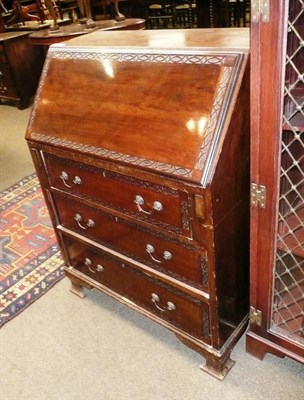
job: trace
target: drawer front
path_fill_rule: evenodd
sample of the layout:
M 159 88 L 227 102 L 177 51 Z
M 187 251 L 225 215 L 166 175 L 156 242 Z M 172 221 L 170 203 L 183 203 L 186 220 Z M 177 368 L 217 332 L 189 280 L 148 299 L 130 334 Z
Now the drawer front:
M 150 183 L 121 174 L 75 162 L 51 155 L 44 154 L 51 183 L 53 187 L 78 196 L 84 198 L 89 198 L 102 205 L 133 217 L 182 235 L 191 237 L 190 222 L 188 208 L 188 194 L 163 186 Z
M 9 65 L 9 61 L 8 61 L 7 57 L 3 48 L 3 45 L 1 50 L 1 45 L 0 47 L 0 65 L 7 64 L 5 65 Z
M 11 98 L 18 98 L 15 87 L 15 84 L 12 82 L 4 80 L 0 80 L 0 96 Z
M 7 80 L 12 80 L 13 78 L 10 70 L 9 67 L 4 66 L 0 65 L 0 82 L 2 79 Z
M 93 209 L 75 201 L 70 202 L 66 199 L 58 195 L 54 197 L 60 224 L 64 227 L 102 244 L 110 248 L 135 260 L 176 278 L 190 283 L 194 286 L 206 288 L 207 284 L 206 261 L 205 254 L 202 254 L 191 247 L 176 241 L 171 241 L 167 238 L 161 236 L 157 236 L 128 221 L 97 210 Z
M 76 241 L 70 238 L 64 240 L 70 262 L 70 265 L 79 271 L 143 308 L 149 311 L 179 328 L 207 342 L 210 340 L 209 316 L 208 305 L 201 301 L 192 297 L 137 270 L 130 264 L 121 262 L 108 254 L 92 248 Z

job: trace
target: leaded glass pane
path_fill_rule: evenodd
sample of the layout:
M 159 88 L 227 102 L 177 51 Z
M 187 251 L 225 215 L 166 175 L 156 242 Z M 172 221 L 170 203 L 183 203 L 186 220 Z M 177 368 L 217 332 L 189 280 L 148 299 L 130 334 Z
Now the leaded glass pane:
M 277 334 L 304 345 L 304 0 L 292 0 L 290 4 L 289 11 L 285 83 L 284 96 L 283 128 L 281 146 L 280 195 L 278 206 L 277 237 L 277 244 L 271 324 L 271 330 Z

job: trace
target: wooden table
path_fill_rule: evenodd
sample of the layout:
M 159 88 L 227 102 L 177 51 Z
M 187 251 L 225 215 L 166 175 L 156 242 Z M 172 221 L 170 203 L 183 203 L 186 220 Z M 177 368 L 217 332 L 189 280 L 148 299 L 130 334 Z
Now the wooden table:
M 99 30 L 109 31 L 112 30 L 141 30 L 145 29 L 145 19 L 138 19 L 132 18 L 130 19 L 125 19 L 124 21 L 118 22 L 114 20 L 110 20 L 96 21 L 96 26 L 92 28 L 87 29 L 85 24 L 73 24 L 66 26 L 62 26 L 59 31 L 54 32 L 47 29 L 35 32 L 29 35 L 30 40 L 32 44 L 43 46 L 45 53 L 51 44 L 57 43 L 71 39 L 75 37 L 83 35 Z

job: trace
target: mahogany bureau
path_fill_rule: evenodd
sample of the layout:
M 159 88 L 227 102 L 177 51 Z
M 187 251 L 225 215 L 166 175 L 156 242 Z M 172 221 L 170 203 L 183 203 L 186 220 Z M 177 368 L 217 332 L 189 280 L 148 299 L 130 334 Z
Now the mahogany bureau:
M 206 363 L 202 368 L 222 380 L 233 364 L 229 354 L 246 327 L 248 314 L 248 226 L 249 168 L 248 145 L 249 140 L 248 115 L 248 29 L 206 30 L 97 32 L 50 47 L 35 100 L 26 136 L 65 261 L 65 271 L 72 283 L 72 290 L 81 295 L 81 287 L 97 288 L 171 330 L 184 343 L 204 356 Z

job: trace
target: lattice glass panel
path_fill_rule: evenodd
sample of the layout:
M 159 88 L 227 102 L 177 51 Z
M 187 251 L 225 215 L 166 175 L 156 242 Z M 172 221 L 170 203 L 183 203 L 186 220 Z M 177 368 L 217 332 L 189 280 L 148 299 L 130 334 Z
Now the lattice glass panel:
M 277 247 L 273 291 L 273 300 L 271 324 L 271 330 L 277 334 L 304 345 L 304 0 L 291 0 L 289 6 L 286 69 L 284 96 L 283 126 L 281 152 L 280 187 L 280 196 L 278 206 Z

